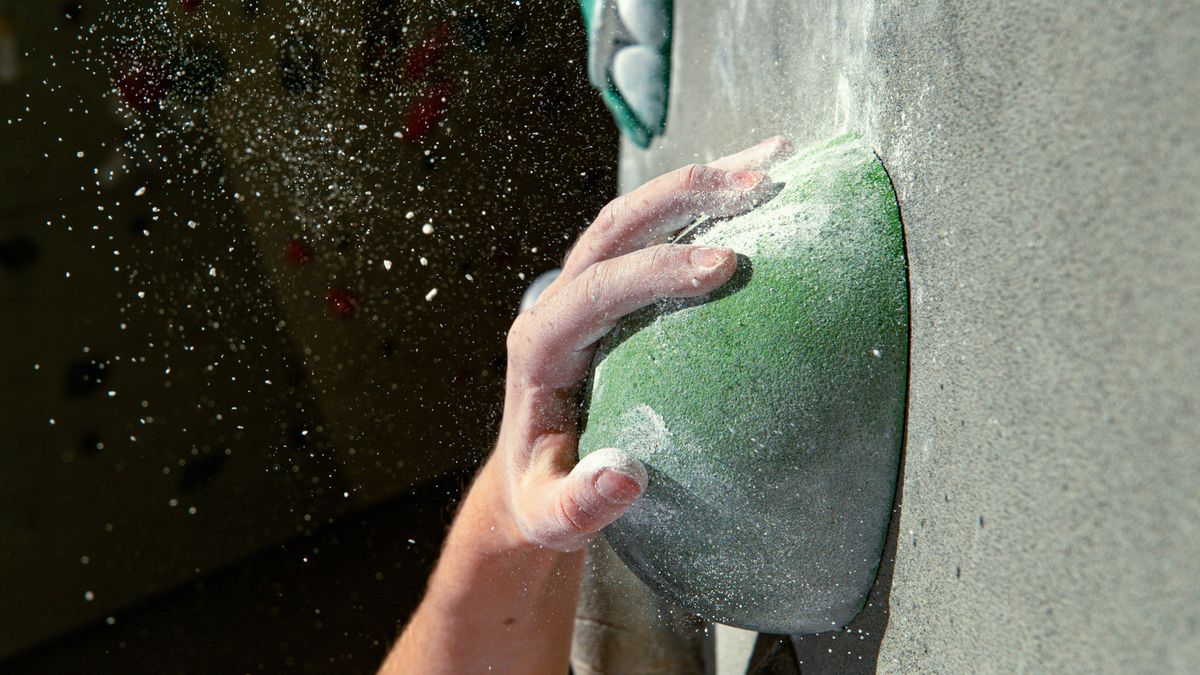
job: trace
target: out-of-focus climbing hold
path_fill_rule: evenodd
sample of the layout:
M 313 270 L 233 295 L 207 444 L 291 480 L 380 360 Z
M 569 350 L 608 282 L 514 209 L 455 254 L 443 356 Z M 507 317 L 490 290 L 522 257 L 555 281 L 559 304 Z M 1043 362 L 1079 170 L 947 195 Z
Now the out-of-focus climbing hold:
M 581 457 L 604 447 L 622 448 L 644 462 L 650 477 L 646 494 L 605 532 L 617 554 L 647 585 L 708 620 L 771 633 L 803 633 L 839 629 L 862 608 L 880 561 L 894 498 L 906 401 L 908 305 L 905 256 L 898 206 L 888 176 L 874 153 L 854 137 L 841 137 L 801 150 L 771 173 L 784 184 L 777 196 L 752 212 L 724 221 L 701 223 L 683 235 L 684 242 L 733 247 L 739 254 L 739 270 L 726 286 L 702 299 L 664 300 L 630 316 L 601 342 L 588 389 L 588 416 L 580 444 Z
M 441 61 L 448 55 L 452 31 L 451 24 L 443 22 L 426 31 L 423 37 L 412 46 L 406 56 L 403 71 L 404 80 L 410 84 L 422 80 Z
M 359 297 L 354 293 L 345 288 L 331 287 L 327 291 L 326 299 L 328 311 L 331 316 L 344 319 L 352 317 L 356 312 L 360 303 Z
M 411 144 L 419 144 L 425 141 L 443 119 L 450 107 L 450 100 L 453 94 L 453 85 L 448 81 L 444 81 L 417 98 L 411 103 L 406 114 L 403 136 L 406 141 Z
M 666 3 L 642 0 L 617 0 L 618 13 L 621 20 L 633 38 L 640 44 L 658 49 L 662 47 L 667 38 L 668 25 L 670 20 Z
M 296 95 L 305 94 L 314 97 L 322 90 L 326 76 L 325 67 L 315 35 L 310 32 L 301 32 L 289 36 L 282 41 L 278 48 L 278 68 L 282 86 L 288 93 Z
M 284 258 L 289 265 L 297 267 L 305 266 L 312 261 L 314 254 L 310 246 L 302 240 L 296 238 L 288 241 L 285 247 Z
M 211 95 L 227 72 L 229 64 L 221 51 L 214 43 L 207 41 L 197 41 L 185 47 L 172 58 L 170 66 L 170 78 L 174 92 L 186 101 L 193 102 L 202 101 Z
M 613 81 L 638 120 L 648 124 L 654 121 L 662 120 L 665 116 L 666 100 L 665 78 L 666 63 L 661 54 L 652 48 L 640 45 L 621 48 L 614 57 L 611 70 Z
M 666 124 L 670 69 L 672 0 L 580 0 L 588 37 L 589 80 L 600 93 L 622 132 L 640 146 L 646 147 L 654 137 L 663 133 Z
M 16 34 L 13 22 L 4 11 L 0 8 L 0 84 L 9 84 L 17 81 L 20 75 L 19 52 Z
M 116 69 L 115 88 L 121 101 L 132 110 L 139 112 L 147 112 L 158 108 L 169 87 L 169 76 L 168 69 L 154 51 L 134 45 L 124 45 L 115 49 Z

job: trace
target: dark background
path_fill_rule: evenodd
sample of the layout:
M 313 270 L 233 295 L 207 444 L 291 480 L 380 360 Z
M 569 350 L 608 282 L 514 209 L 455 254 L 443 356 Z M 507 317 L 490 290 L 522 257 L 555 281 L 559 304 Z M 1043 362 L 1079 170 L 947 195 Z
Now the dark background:
M 523 290 L 536 274 L 556 266 L 568 243 L 615 192 L 616 132 L 585 77 L 586 41 L 575 3 L 441 3 L 376 0 L 148 0 L 107 2 L 0 2 L 0 39 L 16 45 L 16 74 L 0 82 L 0 534 L 0 668 L 8 672 L 103 672 L 372 671 L 416 603 L 457 499 L 493 438 L 502 394 L 503 338 Z

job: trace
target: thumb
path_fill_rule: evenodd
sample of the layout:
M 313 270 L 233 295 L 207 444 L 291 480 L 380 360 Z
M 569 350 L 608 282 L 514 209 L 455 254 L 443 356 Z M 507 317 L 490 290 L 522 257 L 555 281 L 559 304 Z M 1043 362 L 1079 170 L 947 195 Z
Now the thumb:
M 553 482 L 541 500 L 540 516 L 532 532 L 527 533 L 531 539 L 548 548 L 563 551 L 573 551 L 583 547 L 600 530 L 620 517 L 645 491 L 648 479 L 646 471 L 641 462 L 619 449 L 605 448 L 591 453 L 581 460 L 568 475 Z

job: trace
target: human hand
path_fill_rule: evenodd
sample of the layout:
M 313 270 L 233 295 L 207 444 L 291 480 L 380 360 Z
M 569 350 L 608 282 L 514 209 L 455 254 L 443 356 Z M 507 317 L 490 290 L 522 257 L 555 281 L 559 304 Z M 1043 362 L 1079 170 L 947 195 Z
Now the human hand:
M 505 408 L 497 448 L 473 484 L 458 513 L 426 595 L 382 669 L 382 673 L 565 672 L 584 557 L 580 550 L 599 530 L 619 517 L 645 490 L 647 477 L 643 465 L 620 449 L 598 450 L 576 464 L 578 388 L 592 361 L 597 341 L 623 316 L 660 298 L 698 296 L 718 288 L 731 277 L 737 264 L 733 250 L 662 243 L 701 215 L 729 216 L 751 209 L 774 189 L 763 168 L 792 150 L 786 139 L 772 138 L 750 149 L 706 165 L 689 166 L 659 178 L 606 206 L 566 259 L 562 273 L 533 306 L 519 315 L 508 335 L 509 360 Z M 461 649 L 463 637 L 472 641 L 471 648 Z
M 737 260 L 732 249 L 663 243 L 700 216 L 727 217 L 747 211 L 771 195 L 773 185 L 764 169 L 792 151 L 790 141 L 776 136 L 743 151 L 708 164 L 691 165 L 659 177 L 607 205 L 570 251 L 559 277 L 543 293 L 535 305 L 518 316 L 508 335 L 508 370 L 504 414 L 497 450 L 488 467 L 505 516 L 499 520 L 513 524 L 506 534 L 517 544 L 534 544 L 563 552 L 581 549 L 601 529 L 618 518 L 645 491 L 647 476 L 643 465 L 620 448 L 602 449 L 577 462 L 578 389 L 592 362 L 597 342 L 625 315 L 662 298 L 685 298 L 709 293 L 731 279 Z

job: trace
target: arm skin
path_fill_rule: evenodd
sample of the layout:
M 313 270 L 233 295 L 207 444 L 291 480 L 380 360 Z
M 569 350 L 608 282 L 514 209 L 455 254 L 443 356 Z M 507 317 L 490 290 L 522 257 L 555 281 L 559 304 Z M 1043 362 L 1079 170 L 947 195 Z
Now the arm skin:
M 588 541 L 626 510 L 646 489 L 646 471 L 638 461 L 618 449 L 602 449 L 577 463 L 577 395 L 594 355 L 596 342 L 624 315 L 664 297 L 692 297 L 715 290 L 732 276 L 737 261 L 733 250 L 661 243 L 703 214 L 721 217 L 745 212 L 771 193 L 772 185 L 763 168 L 792 151 L 788 140 L 777 137 L 707 165 L 692 165 L 663 176 L 610 203 L 582 235 L 564 263 L 562 274 L 543 294 L 536 305 L 519 315 L 508 336 L 509 361 L 504 413 L 497 446 L 472 485 L 456 517 L 424 598 L 379 672 L 387 674 L 468 674 L 472 673 L 559 674 L 567 672 L 574 615 Z
M 576 599 L 583 568 L 585 551 L 559 552 L 526 541 L 504 514 L 494 455 L 476 479 L 455 520 L 424 599 L 383 668 L 382 673 L 566 673 Z

